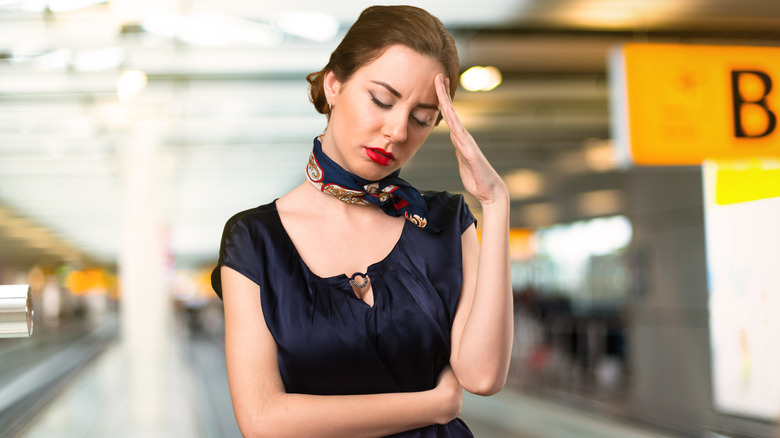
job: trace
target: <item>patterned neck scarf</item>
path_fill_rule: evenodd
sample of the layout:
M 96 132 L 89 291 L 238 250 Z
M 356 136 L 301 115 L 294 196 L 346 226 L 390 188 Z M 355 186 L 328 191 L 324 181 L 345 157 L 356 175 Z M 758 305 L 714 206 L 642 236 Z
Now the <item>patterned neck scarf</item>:
M 436 233 L 439 229 L 428 223 L 427 217 L 428 213 L 427 205 L 422 194 L 407 182 L 398 177 L 400 169 L 378 181 L 372 181 L 366 180 L 345 170 L 323 153 L 320 138 L 315 138 L 313 150 L 310 156 L 306 170 L 308 180 L 316 187 L 323 192 L 333 196 L 346 203 L 361 205 L 375 205 L 379 207 L 387 214 L 394 217 L 403 216 L 413 224 L 428 231 Z

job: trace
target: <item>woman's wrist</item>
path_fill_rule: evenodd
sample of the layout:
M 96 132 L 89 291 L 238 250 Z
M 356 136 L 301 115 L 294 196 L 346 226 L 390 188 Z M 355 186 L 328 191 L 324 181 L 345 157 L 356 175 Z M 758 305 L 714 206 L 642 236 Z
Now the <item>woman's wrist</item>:
M 483 214 L 496 215 L 504 216 L 509 214 L 511 200 L 508 192 L 505 188 L 503 191 L 498 191 L 490 200 L 480 201 L 480 206 Z
M 453 373 L 450 370 L 451 376 L 447 381 L 442 380 L 435 388 L 429 391 L 432 398 L 432 405 L 434 409 L 434 416 L 433 421 L 437 424 L 446 424 L 450 422 L 460 415 L 463 398 L 463 390 L 455 378 Z
M 436 388 L 430 391 L 432 396 L 431 406 L 433 407 L 432 418 L 432 423 L 443 425 L 448 423 L 458 416 L 460 412 L 460 407 L 456 401 L 455 395 L 447 392 L 441 388 Z
M 510 198 L 507 186 L 500 179 L 499 181 L 492 190 L 490 196 L 483 199 L 478 199 L 482 208 L 484 209 L 493 206 L 508 206 L 510 202 Z

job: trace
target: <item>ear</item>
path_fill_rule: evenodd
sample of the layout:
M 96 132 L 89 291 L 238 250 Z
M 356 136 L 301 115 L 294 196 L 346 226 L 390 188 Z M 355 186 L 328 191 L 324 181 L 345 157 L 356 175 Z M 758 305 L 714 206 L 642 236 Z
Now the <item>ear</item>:
M 329 70 L 325 74 L 323 80 L 323 84 L 325 93 L 327 100 L 330 105 L 334 105 L 336 96 L 338 95 L 342 86 L 341 82 L 337 79 L 333 71 Z

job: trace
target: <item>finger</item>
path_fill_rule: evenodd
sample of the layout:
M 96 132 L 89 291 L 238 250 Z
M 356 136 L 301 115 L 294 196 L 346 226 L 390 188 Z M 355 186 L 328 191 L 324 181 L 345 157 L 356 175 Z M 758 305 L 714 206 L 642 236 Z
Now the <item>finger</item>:
M 451 131 L 456 128 L 457 130 L 456 134 L 461 135 L 465 132 L 465 128 L 460 121 L 455 111 L 449 92 L 449 78 L 445 78 L 441 73 L 435 77 L 435 87 L 439 101 L 439 107 L 441 114 Z
M 445 108 L 452 105 L 451 99 L 447 90 L 446 81 L 442 73 L 435 77 L 435 88 L 439 102 L 439 108 L 443 115 Z
M 443 77 L 443 74 L 438 82 L 437 80 L 436 88 L 439 100 L 440 108 L 439 108 L 442 113 L 442 116 L 451 120 L 446 120 L 449 126 L 451 121 L 456 121 L 452 118 L 455 113 L 452 99 L 449 93 L 449 79 Z
M 472 138 L 465 127 L 460 120 L 454 108 L 449 91 L 450 78 L 445 78 L 443 74 L 438 74 L 435 78 L 435 87 L 439 101 L 440 111 L 451 132 L 451 138 L 456 150 L 464 148 L 469 144 L 475 145 Z
M 462 136 L 467 133 L 465 127 L 460 120 L 455 110 L 447 88 L 442 84 L 442 89 L 445 96 L 445 104 L 440 105 L 440 110 L 442 115 L 450 129 L 450 132 L 458 136 Z

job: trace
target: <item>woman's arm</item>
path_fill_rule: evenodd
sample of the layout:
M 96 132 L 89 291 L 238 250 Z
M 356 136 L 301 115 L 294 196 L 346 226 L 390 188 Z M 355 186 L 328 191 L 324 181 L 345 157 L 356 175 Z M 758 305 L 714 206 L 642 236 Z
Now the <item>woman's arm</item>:
M 383 436 L 438 423 L 443 424 L 453 420 L 460 412 L 463 392 L 449 367 L 441 375 L 437 387 L 426 392 L 339 396 L 320 396 L 286 393 L 280 376 L 276 345 L 267 327 L 262 314 L 259 286 L 231 268 L 222 266 L 221 270 L 225 318 L 225 344 L 228 380 L 235 414 L 240 429 L 244 437 L 260 437 L 264 436 L 287 437 L 316 436 L 320 437 Z
M 457 117 L 448 93 L 448 81 L 439 74 L 435 81 L 441 112 L 450 129 L 451 137 L 459 164 L 459 171 L 466 190 L 480 202 L 482 210 L 482 242 L 478 242 L 474 225 L 462 234 L 463 260 L 463 286 L 452 329 L 452 349 L 450 363 L 461 385 L 470 392 L 485 395 L 494 394 L 503 388 L 509 368 L 513 330 L 512 300 L 508 237 L 510 201 L 506 185 L 484 156 L 476 143 Z

